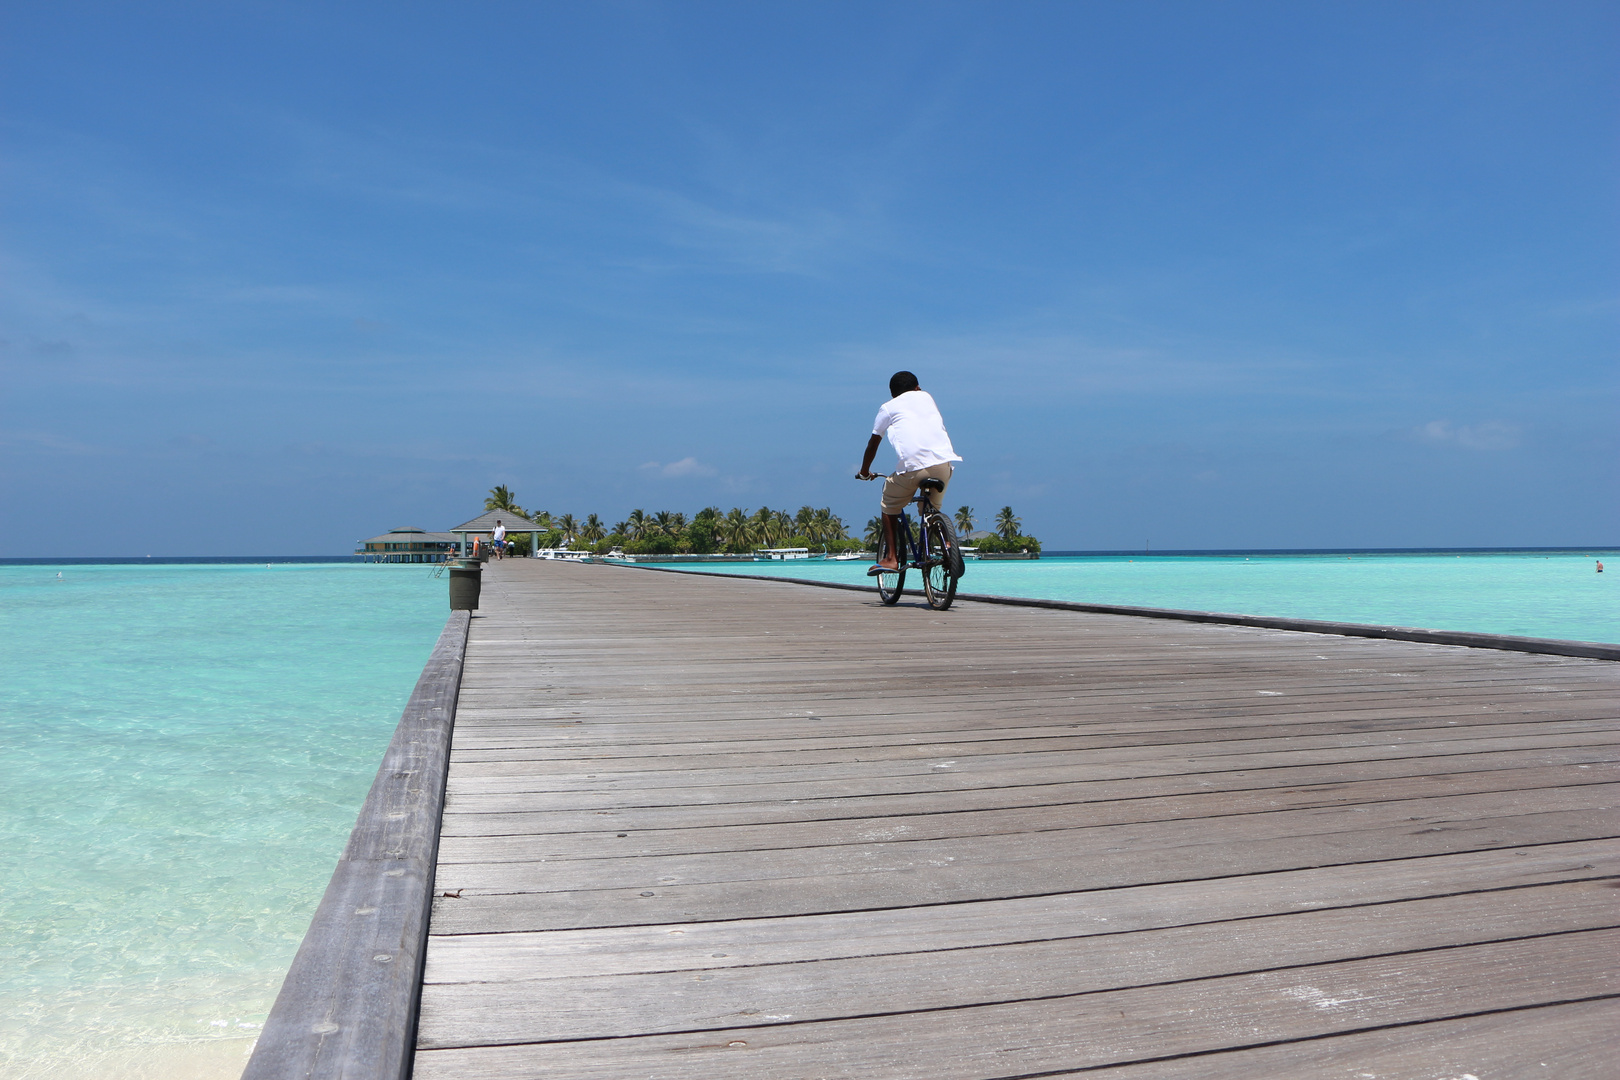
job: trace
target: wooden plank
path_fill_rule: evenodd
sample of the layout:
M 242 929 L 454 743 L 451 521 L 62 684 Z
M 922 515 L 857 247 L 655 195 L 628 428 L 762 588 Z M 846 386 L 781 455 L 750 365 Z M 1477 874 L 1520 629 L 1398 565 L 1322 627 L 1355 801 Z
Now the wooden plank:
M 1184 734 L 1180 732 L 1107 736 L 1075 735 L 1014 742 L 984 740 L 972 743 L 929 742 L 915 745 L 878 744 L 830 748 L 784 746 L 779 749 L 750 752 L 688 744 L 654 756 L 603 755 L 588 749 L 457 758 L 458 779 L 515 776 L 577 775 L 582 766 L 598 769 L 607 775 L 656 774 L 674 770 L 683 772 L 712 771 L 725 776 L 789 765 L 797 769 L 811 766 L 894 763 L 925 761 L 931 766 L 941 757 L 968 754 L 989 766 L 1037 767 L 1071 758 L 1075 751 L 1131 749 L 1145 753 L 1170 752 L 1193 745 L 1231 753 L 1258 752 L 1274 753 L 1297 749 L 1427 742 L 1599 733 L 1612 737 L 1613 720 L 1583 719 L 1424 728 L 1412 725 L 1369 730 L 1294 733 L 1287 731 Z
M 1495 792 L 1358 804 L 1348 812 L 1325 813 L 1319 807 L 1224 815 L 1196 821 L 1148 819 L 1115 824 L 1100 816 L 1106 804 L 1063 808 L 1059 816 L 1045 817 L 1028 809 L 1028 830 L 1007 822 L 988 845 L 981 834 L 927 836 L 879 825 L 879 837 L 843 837 L 816 832 L 814 825 L 771 826 L 773 843 L 669 855 L 638 849 L 642 837 L 653 843 L 658 834 L 625 835 L 626 844 L 609 844 L 606 833 L 585 853 L 571 857 L 549 851 L 541 838 L 519 837 L 501 850 L 502 859 L 491 858 L 483 850 L 509 838 L 455 838 L 455 845 L 472 849 L 475 870 L 443 858 L 441 871 L 480 891 L 497 891 L 534 873 L 523 863 L 545 861 L 554 888 L 569 888 L 586 879 L 605 884 L 643 882 L 647 874 L 674 870 L 686 881 L 761 880 L 806 874 L 868 873 L 865 867 L 875 862 L 890 870 L 945 864 L 1002 864 L 1030 859 L 1043 860 L 1059 849 L 1076 858 L 1122 852 L 1186 847 L 1216 839 L 1233 846 L 1304 837 L 1326 845 L 1342 833 L 1362 834 L 1385 830 L 1406 835 L 1460 834 L 1476 823 L 1524 818 L 1520 792 Z M 1587 814 L 1595 827 L 1610 835 L 1620 833 L 1620 783 L 1561 787 L 1539 792 L 1537 816 L 1573 811 Z M 934 814 L 920 823 L 956 818 Z
M 1620 845 L 1600 840 L 1372 863 L 1347 876 L 1340 868 L 1282 871 L 1257 879 L 1237 877 L 986 901 L 795 917 L 676 923 L 555 931 L 436 936 L 424 980 L 432 984 L 507 979 L 513 966 L 526 978 L 550 978 L 562 973 L 604 975 L 715 968 L 910 952 L 924 948 L 969 947 L 1029 939 L 1029 927 L 1063 926 L 1067 934 L 1118 933 L 1204 923 L 1578 881 L 1604 881 L 1620 876 Z
M 546 831 L 496 830 L 474 835 L 445 835 L 441 842 L 440 863 L 485 862 L 528 862 L 540 859 L 626 857 L 840 846 L 900 840 L 912 841 L 997 836 L 1070 828 L 1196 820 L 1203 827 L 1234 816 L 1317 810 L 1328 807 L 1367 809 L 1389 801 L 1411 806 L 1413 790 L 1422 790 L 1425 800 L 1462 795 L 1521 793 L 1556 786 L 1568 773 L 1562 768 L 1514 772 L 1476 773 L 1426 778 L 1421 786 L 1408 778 L 1310 789 L 1270 789 L 1233 793 L 1205 793 L 1121 800 L 1095 800 L 1001 809 L 966 809 L 942 800 L 930 812 L 812 821 L 724 825 L 695 822 L 685 827 L 633 830 L 623 822 L 582 822 L 572 831 L 560 831 L 548 824 Z M 1595 770 L 1579 785 L 1564 783 L 1561 789 L 1572 793 L 1590 786 L 1620 782 L 1620 764 L 1609 764 L 1601 774 Z
M 543 1069 L 580 1080 L 655 1075 L 662 1080 L 711 1080 L 734 1077 L 879 1077 L 948 1080 L 1026 1076 L 1343 1034 L 1545 1004 L 1586 1001 L 1620 994 L 1620 973 L 1612 963 L 1620 931 L 1600 930 L 1333 963 L 1014 1003 L 820 1022 L 743 1024 L 691 1033 L 646 1035 L 602 1041 L 479 1046 L 417 1052 L 417 1076 L 427 1080 L 450 1076 L 533 1077 Z M 888 973 L 897 994 L 913 989 L 903 967 Z
M 534 795 L 495 797 L 459 796 L 448 803 L 442 827 L 444 837 L 534 833 L 579 834 L 599 831 L 656 830 L 901 816 L 931 812 L 967 813 L 1022 807 L 1039 807 L 1090 802 L 1165 800 L 1202 795 L 1247 794 L 1258 791 L 1315 794 L 1324 801 L 1373 801 L 1382 784 L 1420 785 L 1428 793 L 1528 789 L 1571 781 L 1613 781 L 1620 767 L 1620 748 L 1517 752 L 1471 756 L 1472 770 L 1451 772 L 1429 771 L 1403 761 L 1355 763 L 1326 770 L 1321 767 L 1005 787 L 953 789 L 947 811 L 938 810 L 939 796 L 936 792 L 853 795 L 803 800 L 768 800 L 615 807 L 610 810 L 583 810 L 561 803 L 542 809 L 501 809 L 510 803 L 532 805 Z
M 1514 890 L 1509 894 L 1483 893 L 1129 932 L 1068 936 L 1067 924 L 1022 924 L 1024 942 L 960 945 L 923 936 L 906 952 L 807 961 L 796 957 L 779 962 L 627 975 L 571 975 L 562 971 L 547 979 L 525 978 L 524 966 L 507 960 L 477 981 L 442 985 L 419 1033 L 421 1048 L 610 1038 L 632 1030 L 643 1034 L 719 1030 L 774 1018 L 797 1023 L 992 1005 L 1220 977 L 1250 968 L 1279 969 L 1620 926 L 1620 900 L 1605 882 L 1582 882 Z M 906 993 L 897 1001 L 891 971 L 903 968 Z
M 243 1075 L 244 1080 L 409 1077 L 412 1064 L 446 770 L 469 621 L 467 612 L 452 612 L 406 706 L 342 856 L 282 986 Z
M 1370 1078 L 1426 1080 L 1461 1080 L 1497 1077 L 1546 1077 L 1561 1080 L 1613 1080 L 1615 1069 L 1612 1041 L 1593 1037 L 1594 1033 L 1620 1031 L 1620 997 L 1575 1004 L 1548 1006 L 1382 1029 L 1330 1039 L 1303 1041 L 1073 1073 L 1066 1071 L 1048 1076 L 1094 1080 L 1223 1080 L 1363 1080 Z
M 630 774 L 595 767 L 572 773 L 529 775 L 469 775 L 473 770 L 456 770 L 452 776 L 452 794 L 502 794 L 534 791 L 593 792 L 616 784 L 640 789 L 670 787 L 692 790 L 734 787 L 752 782 L 770 784 L 786 797 L 795 795 L 789 788 L 799 784 L 806 793 L 822 793 L 832 785 L 863 780 L 951 776 L 1001 783 L 1133 777 L 1156 771 L 1171 775 L 1245 768 L 1278 768 L 1305 764 L 1444 757 L 1520 749 L 1615 746 L 1615 737 L 1605 732 L 1578 732 L 1565 734 L 1438 741 L 1355 742 L 1341 746 L 1237 750 L 1224 746 L 1197 753 L 1174 747 L 1154 754 L 1138 748 L 1099 750 L 1052 760 L 983 760 L 961 754 L 951 761 L 852 762 L 839 765 L 786 766 L 767 770 L 652 771 Z
M 1571 747 L 1537 747 L 1463 754 L 1344 760 L 1337 754 L 1317 764 L 1227 768 L 1193 771 L 1140 762 L 1094 770 L 1083 764 L 1018 777 L 1018 782 L 997 784 L 990 779 L 931 770 L 927 777 L 874 777 L 855 782 L 832 781 L 818 784 L 770 784 L 696 788 L 635 786 L 633 792 L 592 790 L 500 792 L 465 791 L 449 795 L 448 812 L 466 815 L 574 811 L 582 814 L 646 812 L 678 813 L 698 807 L 744 814 L 750 806 L 806 807 L 809 815 L 816 804 L 845 805 L 855 800 L 882 800 L 884 804 L 917 811 L 935 804 L 941 793 L 950 792 L 953 805 L 990 807 L 1039 803 L 1066 791 L 1114 792 L 1117 798 L 1138 798 L 1157 793 L 1240 790 L 1268 786 L 1317 785 L 1388 776 L 1417 778 L 1530 763 L 1595 768 L 1620 756 L 1620 748 L 1607 742 Z
M 1411 730 L 1456 726 L 1465 720 L 1481 723 L 1614 719 L 1596 706 L 1578 713 L 1568 708 L 1481 714 L 1471 705 L 1412 705 L 1408 697 L 1399 704 L 1372 710 L 1317 710 L 1261 719 L 1248 712 L 1230 717 L 1122 718 L 1115 709 L 1092 719 L 1071 712 L 1042 725 L 1029 724 L 1028 709 L 998 717 L 988 709 L 936 714 L 933 720 L 955 719 L 955 727 L 939 724 L 900 731 L 889 725 L 877 731 L 869 718 L 834 724 L 825 716 L 809 718 L 726 719 L 723 729 L 714 717 L 702 725 L 683 721 L 660 723 L 560 723 L 549 719 L 506 718 L 489 725 L 478 713 L 463 714 L 469 722 L 457 740 L 453 761 L 550 760 L 588 755 L 606 758 L 663 756 L 685 752 L 696 743 L 732 756 L 788 750 L 822 750 L 889 746 L 908 749 L 976 747 L 989 742 L 1004 742 L 1009 749 L 1042 747 L 1046 740 L 1071 738 L 1078 731 L 1093 736 L 1119 737 L 1149 732 L 1158 742 L 1179 737 L 1189 742 L 1226 732 L 1226 737 L 1287 736 L 1343 726 L 1353 730 Z M 751 723 L 758 728 L 752 732 L 736 729 Z
M 469 649 L 448 790 L 417 1062 L 422 1075 L 629 1077 L 1003 1077 L 1186 1062 L 1350 1062 L 1400 1031 L 1434 1030 L 1434 1045 L 1484 1046 L 1470 1015 L 1559 1014 L 1590 1043 L 1584 1000 L 1617 993 L 1598 956 L 1616 944 L 1620 668 L 1590 660 L 989 605 L 884 609 L 860 593 L 514 561 L 492 569 Z
M 1307 866 L 1340 866 L 1349 876 L 1382 859 L 1614 838 L 1612 825 L 1593 825 L 1589 810 L 1538 814 L 1468 824 L 1464 843 L 1439 831 L 1415 836 L 1411 827 L 1237 843 L 1219 837 L 1142 852 L 1127 851 L 1128 837 L 1103 861 L 1090 850 L 1051 857 L 958 864 L 916 857 L 897 867 L 884 862 L 845 864 L 845 872 L 828 872 L 824 866 L 803 866 L 801 874 L 763 877 L 758 867 L 716 870 L 717 879 L 692 881 L 684 860 L 602 860 L 579 867 L 580 877 L 554 880 L 552 863 L 531 864 L 543 872 L 530 879 L 496 873 L 506 867 L 443 867 L 442 884 L 460 895 L 455 902 L 435 901 L 434 932 L 465 933 L 623 925 L 879 909 L 916 904 L 953 903 L 1142 884 L 1264 874 Z

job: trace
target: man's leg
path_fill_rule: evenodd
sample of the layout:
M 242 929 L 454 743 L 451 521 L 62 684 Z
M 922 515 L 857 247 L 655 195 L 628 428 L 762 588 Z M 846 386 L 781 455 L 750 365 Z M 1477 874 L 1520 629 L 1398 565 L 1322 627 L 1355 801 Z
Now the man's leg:
M 929 501 L 934 509 L 943 511 L 945 493 L 954 474 L 954 467 L 948 463 L 932 466 L 921 471 L 920 475 L 939 480 L 944 486 L 938 491 L 930 492 Z
M 906 505 L 915 493 L 923 473 L 917 472 L 893 474 L 884 481 L 880 502 L 880 512 L 883 524 L 884 550 L 880 555 L 878 565 L 888 569 L 899 569 L 901 551 L 898 524 Z
M 897 537 L 898 516 L 885 513 L 882 516 L 884 540 L 884 550 L 880 554 L 879 565 L 889 569 L 898 569 L 898 560 L 899 552 Z

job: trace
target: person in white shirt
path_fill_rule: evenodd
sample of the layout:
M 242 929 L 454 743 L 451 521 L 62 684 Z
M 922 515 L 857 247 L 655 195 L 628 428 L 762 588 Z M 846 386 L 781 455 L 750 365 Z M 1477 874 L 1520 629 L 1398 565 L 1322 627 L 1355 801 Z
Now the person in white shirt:
M 934 398 L 920 388 L 917 377 L 907 370 L 892 375 L 889 385 L 891 399 L 880 408 L 857 477 L 866 481 L 875 478 L 869 469 L 885 434 L 898 457 L 895 471 L 884 483 L 881 500 L 885 544 L 878 565 L 891 570 L 898 567 L 897 527 L 899 516 L 924 479 L 933 478 L 948 486 L 954 469 L 952 463 L 963 459 L 955 453 Z M 935 508 L 943 505 L 943 488 L 929 497 Z
M 506 530 L 502 521 L 498 519 L 492 535 L 492 546 L 497 558 L 504 558 Z

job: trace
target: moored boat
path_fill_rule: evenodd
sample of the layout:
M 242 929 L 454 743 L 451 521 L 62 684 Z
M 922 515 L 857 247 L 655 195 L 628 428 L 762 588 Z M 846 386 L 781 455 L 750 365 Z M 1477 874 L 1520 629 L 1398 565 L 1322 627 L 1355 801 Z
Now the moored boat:
M 754 554 L 754 560 L 761 561 L 801 560 L 810 558 L 810 553 L 808 547 L 791 547 L 787 548 L 771 548 L 755 549 Z

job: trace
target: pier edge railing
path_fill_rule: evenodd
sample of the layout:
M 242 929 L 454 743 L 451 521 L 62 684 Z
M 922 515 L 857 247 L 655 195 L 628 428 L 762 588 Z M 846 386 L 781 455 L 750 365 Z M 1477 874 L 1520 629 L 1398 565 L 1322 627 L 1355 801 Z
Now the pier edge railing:
M 356 1080 L 403 1080 L 411 1074 L 450 746 L 471 612 L 452 612 L 406 706 L 345 849 L 292 964 L 243 1075 L 243 1080 Z
M 1259 616 L 1016 597 L 958 592 L 956 599 L 983 603 L 1242 626 L 1344 636 L 1364 637 L 1614 661 L 1620 661 L 1620 644 L 1549 639 L 1460 631 L 1362 624 L 1298 618 Z M 760 580 L 862 592 L 875 592 L 874 586 L 770 575 L 736 574 L 634 564 L 613 564 L 633 569 L 743 580 Z

